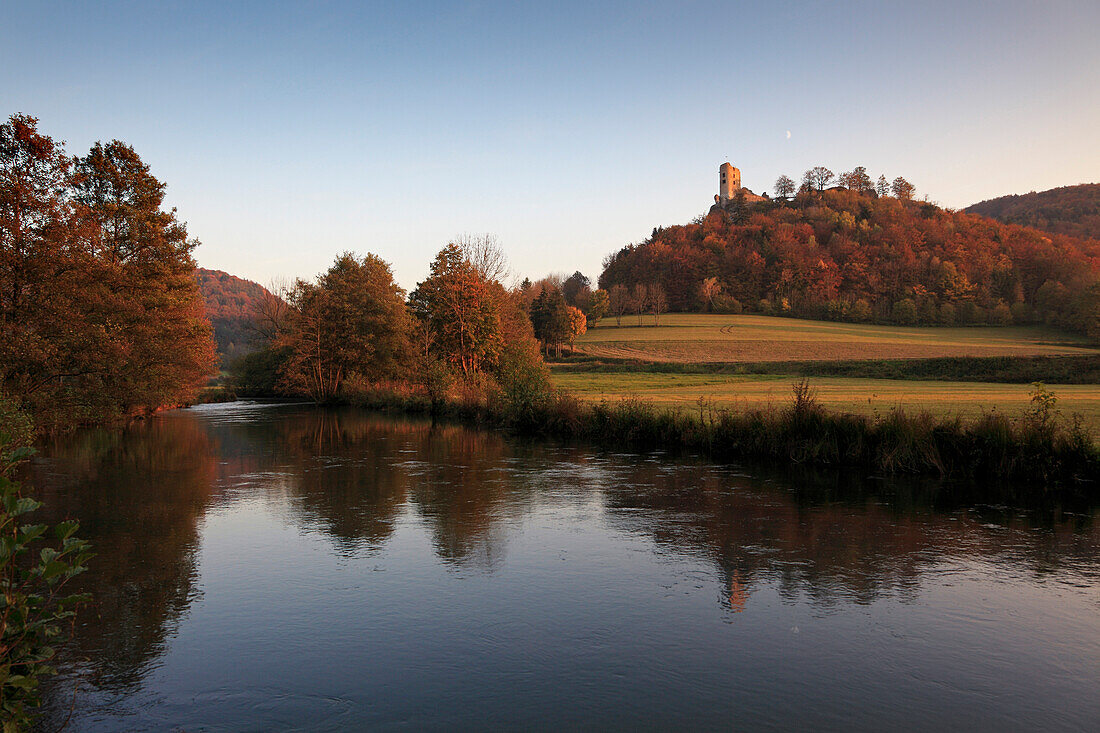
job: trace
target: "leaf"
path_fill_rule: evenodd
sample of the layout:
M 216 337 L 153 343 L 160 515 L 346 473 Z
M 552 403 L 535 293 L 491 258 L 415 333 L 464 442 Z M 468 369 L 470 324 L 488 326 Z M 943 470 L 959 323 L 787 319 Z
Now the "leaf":
M 17 516 L 35 511 L 41 507 L 42 503 L 28 497 L 24 497 L 16 500 L 13 507 L 9 511 L 13 516 Z
M 47 530 L 47 525 L 43 524 L 37 525 L 28 525 L 21 527 L 19 535 L 19 542 L 23 544 L 28 544 L 42 535 Z
M 40 576 L 45 580 L 49 580 L 67 571 L 70 567 L 67 563 L 57 560 L 52 560 L 45 563 Z
M 69 538 L 76 532 L 79 527 L 79 522 L 75 520 L 69 520 L 58 523 L 55 527 L 55 533 L 58 538 L 62 540 L 65 540 Z

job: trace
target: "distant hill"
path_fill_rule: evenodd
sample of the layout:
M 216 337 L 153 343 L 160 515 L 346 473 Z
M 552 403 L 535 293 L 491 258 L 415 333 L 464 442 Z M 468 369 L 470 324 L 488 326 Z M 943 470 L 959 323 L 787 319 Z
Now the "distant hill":
M 989 217 L 1005 223 L 1029 226 L 1053 233 L 1100 240 L 1100 184 L 1093 183 L 1062 187 L 1040 192 L 1005 196 L 984 201 L 968 207 L 965 211 Z
M 205 311 L 212 324 L 219 354 L 226 358 L 250 351 L 252 338 L 247 326 L 254 314 L 256 305 L 263 297 L 270 297 L 269 291 L 258 283 L 231 275 L 222 271 L 196 268 L 196 276 L 204 301 Z
M 841 189 L 801 193 L 789 201 L 765 201 L 730 212 L 715 212 L 687 224 L 656 228 L 648 239 L 607 256 L 598 285 L 609 292 L 612 312 L 652 309 L 656 297 L 674 311 L 750 312 L 817 319 L 909 325 L 1022 324 L 1043 323 L 1100 337 L 1100 242 L 1003 223 L 985 217 L 942 209 L 933 204 Z

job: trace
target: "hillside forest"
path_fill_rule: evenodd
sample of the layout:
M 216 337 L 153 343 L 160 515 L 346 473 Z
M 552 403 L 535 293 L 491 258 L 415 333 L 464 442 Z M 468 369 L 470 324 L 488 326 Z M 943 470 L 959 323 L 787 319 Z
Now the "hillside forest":
M 1100 239 L 1100 184 L 1093 183 L 1062 187 L 1040 192 L 1005 196 L 983 201 L 966 208 L 966 212 L 982 215 L 1006 223 L 1027 226 L 1053 233 L 1088 239 Z
M 268 289 L 252 281 L 231 275 L 223 271 L 197 268 L 195 275 L 203 300 L 205 313 L 211 324 L 218 353 L 223 356 L 223 364 L 248 352 L 257 335 L 252 325 L 257 313 L 261 313 L 266 303 L 272 296 Z
M 794 195 L 753 203 L 735 202 L 727 211 L 718 207 L 689 224 L 658 228 L 643 242 L 626 246 L 606 258 L 598 286 L 609 293 L 613 313 L 636 308 L 636 300 L 663 300 L 674 311 L 750 312 L 831 320 L 919 325 L 988 324 L 998 325 L 1042 323 L 1100 338 L 1100 243 L 1001 222 L 911 199 L 911 188 L 892 196 L 868 186 L 860 188 L 837 187 L 820 189 L 805 185 Z

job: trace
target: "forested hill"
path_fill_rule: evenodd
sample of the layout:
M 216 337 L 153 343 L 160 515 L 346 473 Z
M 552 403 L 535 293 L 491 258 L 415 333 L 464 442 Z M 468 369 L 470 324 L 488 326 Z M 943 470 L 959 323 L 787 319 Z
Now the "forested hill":
M 205 312 L 212 324 L 219 355 L 231 357 L 249 350 L 251 338 L 247 325 L 255 313 L 255 309 L 262 299 L 272 297 L 267 289 L 255 282 L 234 276 L 222 271 L 196 268 L 196 276 L 204 301 Z
M 1100 243 L 1001 223 L 981 216 L 941 209 L 934 204 L 842 189 L 801 192 L 790 201 L 770 201 L 746 205 L 734 213 L 714 212 L 689 224 L 656 229 L 645 242 L 625 247 L 607 258 L 598 284 L 610 294 L 614 312 L 617 300 L 644 297 L 655 289 L 672 310 L 748 311 L 836 320 L 890 322 L 904 324 L 995 324 L 1044 322 L 1078 331 L 1100 333 L 1096 326 L 1100 303 Z
M 1100 184 L 1092 183 L 1057 188 L 1045 191 L 1018 195 L 1009 195 L 980 202 L 967 208 L 967 212 L 979 214 L 1007 223 L 1029 226 L 1053 233 L 1100 240 Z

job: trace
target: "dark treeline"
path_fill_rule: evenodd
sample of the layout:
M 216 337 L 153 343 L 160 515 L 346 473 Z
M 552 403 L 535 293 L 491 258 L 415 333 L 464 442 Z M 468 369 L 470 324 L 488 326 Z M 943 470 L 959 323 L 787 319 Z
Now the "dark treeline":
M 1004 196 L 984 201 L 967 207 L 966 211 L 985 216 L 1007 223 L 1032 227 L 1053 233 L 1100 240 L 1100 184 L 1094 183 L 1062 187 L 1040 192 Z
M 193 248 L 197 245 L 173 210 L 163 210 L 164 187 L 130 146 L 117 140 L 95 144 L 84 157 L 69 157 L 62 144 L 38 132 L 35 118 L 16 114 L 0 126 L 0 402 L 1 412 L 30 416 L 41 431 L 107 421 L 186 401 L 208 377 L 214 362 L 214 346 L 194 276 Z
M 669 309 L 682 311 L 752 312 L 858 322 L 875 321 L 907 325 L 1010 324 L 1042 323 L 1100 336 L 1100 244 L 1014 226 L 912 200 L 913 187 L 901 178 L 888 185 L 881 179 L 877 191 L 866 175 L 844 174 L 845 186 L 826 187 L 833 175 L 824 168 L 820 177 L 808 172 L 803 186 L 794 193 L 792 180 L 785 178 L 792 195 L 758 202 L 735 202 L 727 211 L 718 207 L 690 224 L 656 229 L 645 242 L 627 246 L 606 258 L 599 283 L 614 303 L 639 286 L 658 287 L 666 294 Z
M 682 363 L 674 362 L 646 362 L 630 359 L 594 358 L 581 355 L 554 366 L 559 371 L 620 373 L 630 372 L 696 374 L 774 374 L 805 377 L 839 377 L 867 379 L 980 382 L 1027 384 L 1042 382 L 1054 384 L 1100 384 L 1100 356 L 1002 356 L 840 360 L 827 361 L 713 362 Z

